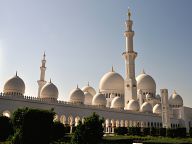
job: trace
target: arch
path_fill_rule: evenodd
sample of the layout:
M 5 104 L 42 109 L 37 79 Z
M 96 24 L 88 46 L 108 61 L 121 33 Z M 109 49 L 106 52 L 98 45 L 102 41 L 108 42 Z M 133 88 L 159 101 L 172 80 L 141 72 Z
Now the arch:
M 65 125 L 66 123 L 66 116 L 65 115 L 61 115 L 60 120 L 61 123 Z
M 11 116 L 11 112 L 8 110 L 4 110 L 6 111 L 3 111 L 2 115 L 7 117 L 10 118 Z
M 121 120 L 120 123 L 120 127 L 124 127 L 125 125 L 124 124 L 124 120 Z
M 113 118 L 111 121 L 112 127 L 115 127 L 115 120 Z
M 56 113 L 53 120 L 54 121 L 59 121 L 59 117 Z
M 120 125 L 120 124 L 119 120 L 116 120 L 116 127 L 119 127 Z
M 85 119 L 86 118 L 82 117 L 82 123 L 84 123 Z
M 76 116 L 75 119 L 75 126 L 77 126 L 80 120 L 81 120 L 79 116 Z
M 68 123 L 71 127 L 73 124 L 73 117 L 70 115 L 68 118 Z
M 129 124 L 128 120 L 125 120 L 125 127 L 128 127 L 129 125 Z

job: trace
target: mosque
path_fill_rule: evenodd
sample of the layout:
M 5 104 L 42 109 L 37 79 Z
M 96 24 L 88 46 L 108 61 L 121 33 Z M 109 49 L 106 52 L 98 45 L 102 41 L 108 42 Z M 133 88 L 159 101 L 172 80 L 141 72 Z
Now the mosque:
M 40 79 L 37 81 L 38 85 L 38 96 L 35 97 L 25 96 L 25 83 L 17 74 L 8 80 L 4 85 L 3 91 L 0 95 L 0 114 L 10 117 L 16 109 L 25 107 L 45 109 L 49 109 L 53 108 L 56 113 L 55 120 L 57 120 L 72 127 L 77 125 L 79 120 L 84 120 L 84 117 L 88 116 L 95 112 L 105 119 L 104 127 L 106 133 L 114 133 L 114 127 L 130 127 L 134 126 L 143 127 L 156 127 L 158 128 L 163 127 L 168 128 L 187 127 L 187 132 L 192 125 L 192 108 L 184 106 L 182 97 L 175 91 L 168 97 L 168 89 L 160 89 L 160 95 L 156 94 L 156 83 L 154 79 L 144 71 L 135 78 L 135 60 L 137 56 L 137 52 L 134 51 L 133 44 L 134 31 L 132 29 L 133 22 L 131 19 L 131 12 L 128 10 L 128 20 L 125 21 L 126 29 L 124 33 L 126 45 L 125 50 L 126 51 L 121 54 L 125 62 L 125 77 L 123 77 L 112 69 L 101 77 L 99 85 L 99 91 L 97 92 L 89 84 L 80 89 L 78 86 L 70 92 L 69 97 L 70 97 L 69 101 L 58 101 L 58 89 L 52 82 L 48 82 L 45 80 L 46 64 L 46 59 L 45 54 L 43 55 L 42 64 L 40 68 Z

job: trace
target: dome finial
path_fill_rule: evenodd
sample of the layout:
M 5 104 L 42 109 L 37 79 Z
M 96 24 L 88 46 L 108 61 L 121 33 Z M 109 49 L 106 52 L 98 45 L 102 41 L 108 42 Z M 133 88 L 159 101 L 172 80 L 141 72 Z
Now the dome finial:
M 44 50 L 43 59 L 44 61 L 46 56 L 45 52 Z
M 87 86 L 91 86 L 89 84 L 89 80 Z
M 128 9 L 128 20 L 131 20 L 131 12 L 129 6 Z
M 77 90 L 78 88 L 78 83 L 77 85 Z
M 111 71 L 114 72 L 114 68 L 112 64 L 112 68 Z
M 50 79 L 50 83 L 52 83 L 51 78 Z
M 16 72 L 16 76 L 19 76 L 17 74 L 17 70 Z
M 145 72 L 144 67 L 141 73 L 141 74 L 145 74 Z

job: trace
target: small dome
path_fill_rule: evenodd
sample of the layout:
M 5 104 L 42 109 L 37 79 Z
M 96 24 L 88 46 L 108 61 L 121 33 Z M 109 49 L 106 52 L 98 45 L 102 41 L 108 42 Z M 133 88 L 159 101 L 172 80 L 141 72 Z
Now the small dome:
M 11 78 L 5 83 L 3 93 L 4 91 L 5 95 L 24 95 L 25 91 L 25 84 L 23 80 L 18 76 L 17 77 L 17 72 L 15 76 Z
M 157 114 L 161 114 L 162 110 L 162 108 L 161 104 L 156 104 L 153 108 L 153 113 Z
M 115 98 L 116 96 L 113 92 L 110 96 L 110 98 Z
M 124 107 L 124 102 L 122 98 L 117 96 L 114 98 L 113 99 L 111 103 L 111 108 L 119 109 L 123 109 Z
M 135 100 L 132 99 L 132 101 L 131 99 L 127 105 L 126 109 L 129 110 L 134 111 L 138 111 L 139 109 L 139 102 Z
M 156 99 L 161 100 L 161 97 L 158 93 L 155 97 Z
M 88 92 L 84 92 L 85 97 L 84 104 L 87 105 L 92 105 L 92 101 L 93 97 L 92 94 L 91 94 Z
M 85 96 L 82 90 L 78 88 L 78 85 L 77 88 L 71 91 L 69 95 L 70 95 L 70 102 L 75 103 L 83 104 L 85 99 Z
M 182 97 L 178 94 L 177 93 L 175 90 L 169 99 L 169 104 L 173 107 L 179 107 L 183 106 L 183 101 Z
M 152 95 L 148 93 L 147 95 L 146 93 L 146 99 L 149 100 L 153 99 L 153 96 Z
M 93 97 L 96 93 L 96 92 L 94 88 L 89 85 L 89 82 L 88 85 L 83 87 L 82 90 L 84 92 L 89 92 Z
M 50 82 L 44 85 L 41 90 L 40 97 L 40 98 L 47 99 L 57 99 L 58 97 L 58 90 L 56 86 L 50 81 Z
M 152 113 L 152 107 L 150 103 L 146 102 L 144 102 L 141 107 L 140 111 L 143 112 Z
M 102 92 L 108 91 L 112 91 L 116 93 L 119 93 L 124 94 L 124 81 L 123 77 L 119 74 L 115 72 L 114 71 L 112 67 L 112 71 L 111 71 L 107 73 L 102 77 L 100 81 L 99 88 L 101 91 Z
M 153 78 L 149 75 L 147 75 L 143 70 L 142 74 L 141 74 L 136 77 L 137 83 L 137 89 L 143 90 L 141 91 L 144 93 L 150 93 L 155 94 L 156 92 L 156 84 Z
M 98 93 L 94 96 L 92 101 L 92 105 L 99 106 L 106 107 L 107 102 L 105 96 L 100 92 Z

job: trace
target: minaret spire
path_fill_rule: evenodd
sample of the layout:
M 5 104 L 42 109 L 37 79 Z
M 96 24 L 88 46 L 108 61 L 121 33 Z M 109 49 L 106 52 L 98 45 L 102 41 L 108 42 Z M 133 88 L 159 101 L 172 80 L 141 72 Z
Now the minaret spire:
M 45 60 L 46 56 L 45 52 L 44 51 L 42 62 L 41 60 L 42 64 L 40 68 L 40 80 L 37 81 L 38 85 L 39 85 L 38 92 L 38 97 L 40 97 L 40 92 L 43 86 L 46 84 L 45 77 L 46 65 L 45 67 L 46 62 L 46 58 Z
M 125 106 L 126 106 L 128 102 L 132 99 L 136 100 L 137 98 L 137 85 L 135 77 L 135 58 L 137 57 L 137 53 L 135 51 L 134 53 L 133 45 L 133 41 L 134 31 L 132 29 L 133 21 L 131 19 L 131 12 L 129 8 L 128 11 L 128 21 L 127 19 L 125 23 L 126 27 L 126 31 L 124 33 L 126 44 L 125 52 L 123 53 L 123 57 L 125 61 L 125 89 L 124 87 L 125 93 L 124 98 Z

